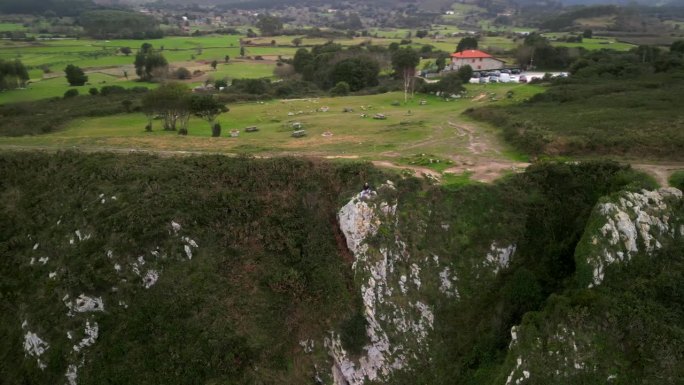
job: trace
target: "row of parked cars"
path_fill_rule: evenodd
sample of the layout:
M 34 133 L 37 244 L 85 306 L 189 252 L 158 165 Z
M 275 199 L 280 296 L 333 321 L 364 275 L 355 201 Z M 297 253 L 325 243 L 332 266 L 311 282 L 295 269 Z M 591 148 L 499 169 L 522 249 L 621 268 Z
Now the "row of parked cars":
M 502 69 L 502 70 L 474 72 L 470 82 L 475 83 L 526 83 L 535 79 L 542 78 L 542 76 L 531 76 L 523 73 L 518 69 Z M 566 77 L 567 73 L 561 73 L 551 76 L 554 77 Z

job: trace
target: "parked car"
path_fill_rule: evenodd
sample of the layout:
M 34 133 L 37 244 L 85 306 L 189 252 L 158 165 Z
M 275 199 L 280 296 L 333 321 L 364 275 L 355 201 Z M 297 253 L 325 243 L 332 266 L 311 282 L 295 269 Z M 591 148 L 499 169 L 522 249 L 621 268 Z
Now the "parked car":
M 511 74 L 518 75 L 521 73 L 520 69 L 512 69 L 511 72 Z
M 521 75 L 519 78 L 519 82 L 522 83 L 527 83 L 528 81 L 527 77 L 525 75 Z
M 507 83 L 511 81 L 511 77 L 510 74 L 506 73 L 502 73 L 499 77 L 499 82 L 503 83 Z
M 499 77 L 497 76 L 490 76 L 489 79 L 489 83 L 495 83 L 499 82 Z
M 484 84 L 482 83 L 487 83 L 488 81 L 488 77 L 486 77 L 482 76 L 484 77 L 479 78 L 479 83 Z
M 502 74 L 511 74 L 511 71 L 507 69 L 503 69 L 499 72 Z
M 480 72 L 475 72 L 472 74 L 472 78 L 478 78 L 478 80 L 481 76 Z

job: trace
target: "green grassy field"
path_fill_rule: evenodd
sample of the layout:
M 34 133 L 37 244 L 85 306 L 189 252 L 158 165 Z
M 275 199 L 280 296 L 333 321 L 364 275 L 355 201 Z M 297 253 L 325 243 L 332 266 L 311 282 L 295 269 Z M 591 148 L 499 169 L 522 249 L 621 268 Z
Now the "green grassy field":
M 79 87 L 72 87 L 67 83 L 66 78 L 62 76 L 30 83 L 26 89 L 22 89 L 0 92 L 0 104 L 28 101 L 36 100 L 54 97 L 62 97 L 67 90 L 74 88 L 78 90 L 81 95 L 87 94 L 89 89 L 93 87 L 98 88 L 107 85 L 115 85 L 130 88 L 140 86 L 151 88 L 156 87 L 156 84 L 146 83 L 141 83 L 110 75 L 101 73 L 88 73 L 89 81 L 85 86 Z
M 7 32 L 24 31 L 28 30 L 28 28 L 21 24 L 16 23 L 0 22 L 0 32 Z
M 417 95 L 406 104 L 392 105 L 395 101 L 403 101 L 403 93 L 391 93 L 367 96 L 294 100 L 276 100 L 259 103 L 242 103 L 229 105 L 230 111 L 217 117 L 223 129 L 221 138 L 212 138 L 208 122 L 194 118 L 190 121 L 188 137 L 180 136 L 175 132 L 163 131 L 159 122 L 154 122 L 153 133 L 145 132 L 146 118 L 142 113 L 134 113 L 92 118 L 81 118 L 67 124 L 63 130 L 44 135 L 0 138 L 0 146 L 60 148 L 68 147 L 118 149 L 137 149 L 155 151 L 199 151 L 272 155 L 287 154 L 358 158 L 372 160 L 391 160 L 398 163 L 430 168 L 440 173 L 444 170 L 443 164 L 417 164 L 414 156 L 450 160 L 449 166 L 458 166 L 462 158 L 508 162 L 520 159 L 509 155 L 514 153 L 496 138 L 495 129 L 485 124 L 475 124 L 460 114 L 467 108 L 492 104 L 507 105 L 527 99 L 542 90 L 540 86 L 513 84 L 486 85 L 469 85 L 468 98 L 448 102 L 433 96 Z M 299 121 L 308 134 L 303 138 L 293 138 L 291 125 Z M 247 134 L 244 128 L 256 125 L 261 131 Z M 387 120 L 373 120 L 372 116 L 378 113 L 386 114 Z M 240 130 L 239 137 L 229 137 L 230 130 Z M 322 107 L 329 107 L 329 112 L 318 112 Z M 344 113 L 343 108 L 353 108 L 353 112 Z M 514 96 L 509 99 L 505 96 L 510 90 Z M 428 105 L 420 105 L 420 100 L 425 100 Z
M 596 38 L 587 38 L 583 39 L 582 43 L 572 43 L 552 41 L 552 45 L 562 47 L 580 47 L 589 50 L 611 49 L 617 51 L 627 51 L 636 47 L 635 45 L 619 42 L 613 38 L 607 38 L 600 37 Z M 561 33 L 552 33 L 550 34 L 545 34 L 546 37 L 552 39 L 563 36 L 565 35 Z

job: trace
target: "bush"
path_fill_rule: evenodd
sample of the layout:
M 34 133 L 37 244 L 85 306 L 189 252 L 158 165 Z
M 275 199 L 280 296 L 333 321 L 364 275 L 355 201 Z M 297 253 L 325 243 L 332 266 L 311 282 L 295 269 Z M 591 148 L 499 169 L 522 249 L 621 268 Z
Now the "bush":
M 366 327 L 367 323 L 363 313 L 357 313 L 343 322 L 340 328 L 340 337 L 344 348 L 352 354 L 357 354 L 361 353 L 362 349 L 365 344 L 367 339 L 366 334 Z
M 101 95 L 105 96 L 109 96 L 109 95 L 126 93 L 126 89 L 124 87 L 120 86 L 112 85 L 108 85 L 110 86 L 105 86 L 101 87 L 100 92 Z
M 676 171 L 669 177 L 669 182 L 671 186 L 679 189 L 680 190 L 684 191 L 684 170 L 678 170 L 680 171 Z
M 93 96 L 95 96 L 99 94 L 99 90 L 96 88 L 94 87 L 89 89 L 89 94 Z
M 64 94 L 64 98 L 71 98 L 79 95 L 79 91 L 76 89 L 68 89 Z
M 339 82 L 331 89 L 330 94 L 333 96 L 346 96 L 348 95 L 350 91 L 350 87 L 348 83 L 343 81 L 342 81 L 340 82 Z
M 220 137 L 221 133 L 221 127 L 220 123 L 216 122 L 218 123 L 214 123 L 212 127 L 212 137 Z
M 190 79 L 192 76 L 191 72 L 186 68 L 184 67 L 180 67 L 175 71 L 174 75 L 177 79 L 184 80 Z

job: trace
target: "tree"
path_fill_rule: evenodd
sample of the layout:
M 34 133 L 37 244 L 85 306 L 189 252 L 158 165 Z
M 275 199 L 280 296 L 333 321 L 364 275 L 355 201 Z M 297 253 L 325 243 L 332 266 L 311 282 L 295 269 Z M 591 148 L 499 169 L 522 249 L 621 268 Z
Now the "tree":
M 437 70 L 440 71 L 442 71 L 446 66 L 448 56 L 444 55 L 445 54 L 440 54 L 435 61 L 435 65 L 437 66 Z
M 293 65 L 296 72 L 303 75 L 305 79 L 310 79 L 310 76 L 307 76 L 307 71 L 312 70 L 311 66 L 312 66 L 314 58 L 313 54 L 303 47 L 297 50 L 293 59 Z
M 227 54 L 224 58 L 224 62 L 227 63 L 229 62 L 230 58 L 229 54 L 228 56 Z
M 302 38 L 297 37 L 292 40 L 293 45 L 295 45 L 295 47 L 299 47 L 302 44 L 303 40 Z
M 473 74 L 473 70 L 471 66 L 470 65 L 466 65 L 461 67 L 457 70 L 456 75 L 460 78 L 462 83 L 469 83 L 470 79 L 471 79 Z
M 228 81 L 225 79 L 220 79 L 215 81 L 214 86 L 216 90 L 220 90 L 223 88 L 229 87 L 228 86 Z
M 79 67 L 70 64 L 64 69 L 68 83 L 72 86 L 83 86 L 88 80 L 88 76 L 86 76 L 82 69 Z
M 418 38 L 423 38 L 427 36 L 428 35 L 428 31 L 426 30 L 417 30 L 415 36 Z
M 190 112 L 194 115 L 206 121 L 213 127 L 213 123 L 218 115 L 224 112 L 229 112 L 228 108 L 223 104 L 218 101 L 211 95 L 194 95 L 190 97 L 189 107 L 190 105 Z
M 29 79 L 29 75 L 27 70 L 21 61 L 17 60 L 12 61 L 8 61 L 0 59 L 0 91 L 14 89 L 24 87 L 26 83 Z
M 132 52 L 131 48 L 129 47 L 122 47 L 121 49 L 120 47 L 120 52 L 126 56 L 129 56 Z
M 409 47 L 395 51 L 392 55 L 392 66 L 395 71 L 395 73 L 403 78 L 405 102 L 407 102 L 409 90 L 413 94 L 413 80 L 416 71 L 416 67 L 420 61 L 420 56 L 416 51 Z
M 464 90 L 460 76 L 456 73 L 450 73 L 440 79 L 437 83 L 427 85 L 423 88 L 432 92 L 438 92 L 442 94 L 442 96 L 446 98 L 452 95 L 458 94 Z
M 684 40 L 678 40 L 676 41 L 675 41 L 671 44 L 670 49 L 671 52 L 676 52 L 682 54 L 684 54 Z
M 179 134 L 187 135 L 187 124 L 189 119 L 190 113 L 189 99 L 190 95 L 189 89 L 184 84 L 176 82 L 169 82 L 161 85 L 160 87 L 145 94 L 142 101 L 142 108 L 148 117 L 150 130 L 152 124 L 153 118 L 158 115 L 162 116 L 164 123 L 164 129 L 174 131 L 179 129 Z
M 478 49 L 478 42 L 477 38 L 473 37 L 463 37 L 459 42 L 456 48 L 456 52 L 461 52 L 467 50 L 471 50 Z
M 590 29 L 585 29 L 582 35 L 583 38 L 592 38 L 593 36 L 593 31 Z
M 76 89 L 70 89 L 66 91 L 63 96 L 65 99 L 70 98 L 72 98 L 79 95 L 79 91 Z
M 278 34 L 278 32 L 282 30 L 283 24 L 281 20 L 277 17 L 265 14 L 260 14 L 256 23 L 256 27 L 260 29 L 262 36 L 273 36 Z
M 370 86 L 374 86 L 378 84 L 378 76 L 380 72 L 379 64 L 373 59 L 363 56 L 344 59 L 335 64 L 330 74 L 330 77 L 333 84 L 341 82 L 346 82 L 349 86 L 351 91 L 356 91 Z
M 245 50 L 244 46 L 241 46 L 240 49 L 240 57 L 244 57 L 245 55 Z
M 330 94 L 333 96 L 346 96 L 348 95 L 350 91 L 350 87 L 348 83 L 341 81 L 343 82 L 339 82 L 331 89 Z
M 213 69 L 215 72 L 218 64 L 219 63 L 215 60 L 213 60 L 211 64 L 212 69 Z
M 134 63 L 138 77 L 143 81 L 149 81 L 160 80 L 164 78 L 168 71 L 168 62 L 161 53 L 155 51 L 151 45 L 145 42 L 141 47 L 136 55 Z

